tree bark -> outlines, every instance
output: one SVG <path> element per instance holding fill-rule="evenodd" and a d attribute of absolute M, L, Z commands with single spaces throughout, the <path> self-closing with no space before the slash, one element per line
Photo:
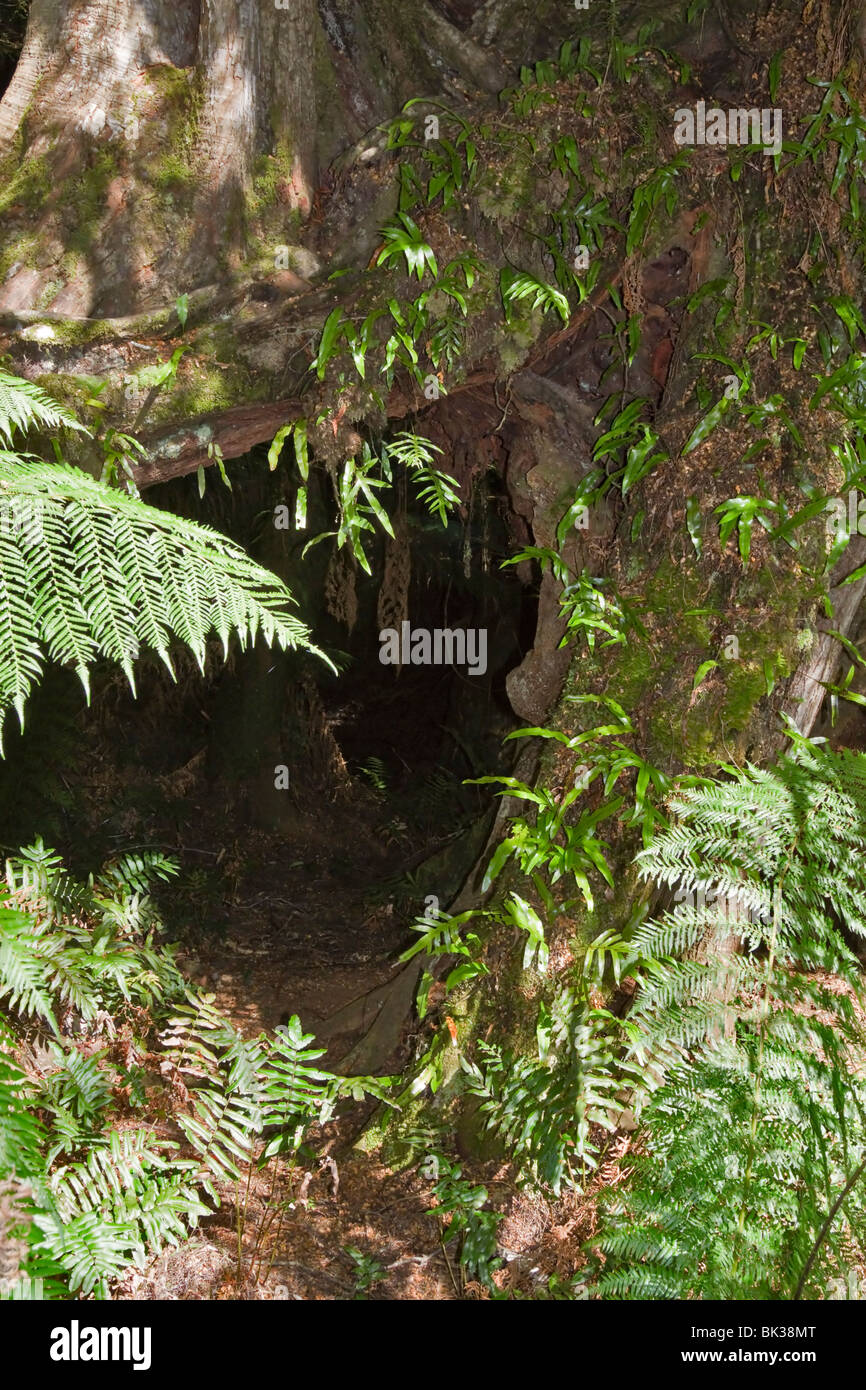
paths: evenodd
<path fill-rule="evenodd" d="M 400 6 L 389 0 L 273 0 L 180 0 L 171 6 L 122 0 L 33 0 L 24 48 L 13 79 L 0 105 L 0 160 L 11 179 L 0 249 L 22 248 L 4 267 L 0 310 L 48 309 L 67 317 L 117 317 L 171 303 L 177 295 L 230 275 L 255 259 L 254 243 L 261 238 L 291 245 L 312 211 L 325 172 L 336 159 L 420 90 L 455 97 L 476 86 L 493 90 L 505 80 L 503 67 L 423 0 Z M 81 216 L 87 208 L 86 246 L 82 244 Z M 307 271 L 317 260 L 298 251 Z"/>

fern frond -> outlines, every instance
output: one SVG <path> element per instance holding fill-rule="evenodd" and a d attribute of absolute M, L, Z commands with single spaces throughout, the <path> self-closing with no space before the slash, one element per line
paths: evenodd
<path fill-rule="evenodd" d="M 443 525 L 447 525 L 448 515 L 460 502 L 460 496 L 454 477 L 435 468 L 434 453 L 442 453 L 441 449 L 425 438 L 403 431 L 385 445 L 388 457 L 395 459 L 408 469 L 413 478 L 417 496 L 427 507 L 431 514 L 438 514 Z"/>
<path fill-rule="evenodd" d="M 71 412 L 50 397 L 37 386 L 27 380 L 15 377 L 0 369 L 0 440 L 11 446 L 15 431 L 23 433 L 35 426 L 50 429 L 65 428 L 88 433 Z"/>
<path fill-rule="evenodd" d="M 41 1169 L 41 1149 L 45 1139 L 43 1126 L 27 1109 L 25 1101 L 27 1082 L 25 1075 L 10 1058 L 0 1051 L 0 1178 L 8 1177 L 12 1172 L 25 1177 Z"/>
<path fill-rule="evenodd" d="M 0 718 L 12 706 L 23 724 L 24 702 L 41 675 L 45 655 L 76 669 L 87 692 L 89 669 L 98 656 L 119 663 L 134 690 L 134 664 L 144 648 L 154 651 L 171 671 L 170 643 L 176 639 L 186 644 L 202 667 L 208 638 L 216 633 L 226 653 L 233 634 L 245 646 L 261 635 L 270 644 L 314 651 L 307 628 L 291 613 L 292 597 L 282 581 L 255 563 L 236 544 L 208 528 L 151 507 L 124 492 L 109 489 L 75 468 L 8 454 L 0 456 L 0 497 L 12 501 L 32 519 L 28 526 L 0 528 Z"/>
<path fill-rule="evenodd" d="M 177 1244 L 208 1210 L 196 1194 L 188 1171 L 184 1171 L 142 1132 L 112 1133 L 109 1146 L 91 1148 L 85 1161 L 64 1166 L 46 1180 L 34 1184 L 35 1209 L 33 1219 L 38 1235 L 32 1248 L 36 1269 L 43 1258 L 65 1273 L 71 1290 L 107 1298 L 109 1281 L 131 1263 L 142 1266 L 149 1248 L 157 1251 L 166 1243 Z"/>
<path fill-rule="evenodd" d="M 865 1227 L 863 1194 L 850 1197 L 843 1217 L 835 1197 L 858 1179 L 866 1147 L 862 977 L 839 929 L 863 932 L 866 899 L 861 870 L 866 824 L 866 756 L 853 753 L 835 754 L 801 741 L 793 754 L 767 770 L 746 766 L 729 781 L 681 789 L 670 804 L 676 821 L 638 856 L 638 872 L 686 895 L 703 894 L 707 903 L 682 903 L 632 935 L 639 987 L 631 1015 L 633 1057 L 652 1061 L 654 1089 L 643 1086 L 647 1143 L 625 1195 L 608 1204 L 609 1221 L 599 1243 L 608 1260 L 597 1287 L 604 1298 L 783 1298 L 821 1294 L 829 1278 L 845 1269 L 852 1233 Z"/>

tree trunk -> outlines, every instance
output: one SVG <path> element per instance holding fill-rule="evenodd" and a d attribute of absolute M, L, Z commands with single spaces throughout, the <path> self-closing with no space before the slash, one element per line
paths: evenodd
<path fill-rule="evenodd" d="M 67 317 L 116 317 L 172 303 L 175 296 L 248 268 L 257 242 L 295 243 L 334 160 L 409 98 L 427 90 L 459 97 L 463 83 L 495 89 L 505 77 L 501 66 L 427 4 L 400 5 L 384 0 L 260 4 L 253 0 L 182 0 L 170 7 L 122 0 L 34 0 L 21 60 L 0 107 L 0 156 L 15 173 L 6 195 L 5 261 L 0 310 L 48 309 Z M 318 261 L 298 250 L 301 273 L 315 273 Z M 9 262 L 9 248 L 17 244 L 21 252 Z"/>

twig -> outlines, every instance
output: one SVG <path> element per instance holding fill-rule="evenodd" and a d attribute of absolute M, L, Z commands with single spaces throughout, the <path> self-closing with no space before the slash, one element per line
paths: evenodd
<path fill-rule="evenodd" d="M 858 1166 L 829 1211 L 815 1241 L 802 1271 L 795 1290 L 792 1301 L 800 1300 L 807 1279 L 821 1246 L 840 1207 L 847 1196 L 866 1169 L 866 1158 Z"/>
<path fill-rule="evenodd" d="M 443 1236 L 440 1231 L 439 1240 L 442 1252 L 455 1293 L 459 1299 L 462 1296 L 454 1275 L 453 1270 L 447 1252 Z"/>

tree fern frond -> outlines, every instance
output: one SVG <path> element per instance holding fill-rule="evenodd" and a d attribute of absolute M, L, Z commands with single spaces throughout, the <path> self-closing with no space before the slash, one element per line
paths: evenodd
<path fill-rule="evenodd" d="M 0 440 L 11 446 L 15 431 L 23 433 L 34 426 L 52 429 L 63 427 L 88 433 L 71 412 L 54 400 L 33 383 L 0 370 Z"/>
<path fill-rule="evenodd" d="M 209 528 L 152 508 L 130 495 L 107 488 L 76 469 L 7 454 L 0 456 L 0 495 L 17 503 L 34 521 L 29 526 L 0 528 L 0 718 L 11 705 L 23 720 L 24 701 L 41 674 L 44 651 L 56 661 L 74 666 L 87 688 L 87 671 L 96 657 L 106 657 L 122 666 L 134 690 L 134 664 L 143 647 L 155 651 L 171 671 L 169 644 L 173 637 L 187 644 L 202 667 L 207 640 L 215 632 L 226 651 L 233 634 L 245 645 L 259 635 L 283 648 L 304 647 L 321 655 L 310 642 L 308 629 L 291 613 L 292 596 L 281 580 L 248 558 L 241 548 Z"/>
<path fill-rule="evenodd" d="M 596 1286 L 604 1298 L 766 1298 L 819 1296 L 830 1276 L 845 1271 L 854 1230 L 865 1228 L 863 1195 L 852 1193 L 866 1150 L 866 1091 L 862 977 L 840 929 L 862 931 L 866 902 L 861 866 L 866 827 L 866 756 L 855 753 L 836 754 L 801 741 L 793 754 L 767 770 L 748 766 L 728 781 L 680 790 L 671 802 L 674 823 L 637 857 L 640 874 L 688 894 L 705 894 L 706 904 L 683 903 L 637 930 L 631 939 L 639 985 L 631 1015 L 633 1058 L 652 1062 L 654 1090 L 636 1098 L 646 1128 L 647 1148 L 637 1157 L 631 1182 L 609 1207 L 600 1247 L 608 1260 Z M 847 1211 L 839 1212 L 838 1193 L 851 1189 Z"/>

